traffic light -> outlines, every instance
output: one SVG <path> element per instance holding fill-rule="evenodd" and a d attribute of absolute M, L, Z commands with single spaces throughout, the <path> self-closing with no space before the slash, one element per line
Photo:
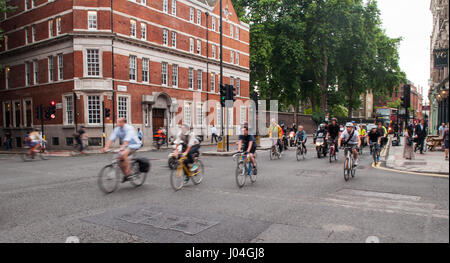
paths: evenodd
<path fill-rule="evenodd" d="M 110 109 L 109 108 L 105 108 L 104 111 L 104 116 L 107 118 L 109 118 L 111 114 L 110 113 Z"/>
<path fill-rule="evenodd" d="M 227 98 L 227 92 L 226 85 L 220 84 L 220 102 L 222 107 L 225 107 L 225 101 Z"/>
<path fill-rule="evenodd" d="M 228 89 L 227 96 L 227 100 L 232 100 L 233 102 L 237 99 L 235 99 L 236 94 L 235 90 L 236 91 L 235 87 L 232 85 L 226 85 L 228 86 L 227 89 Z"/>
<path fill-rule="evenodd" d="M 50 119 L 55 119 L 56 117 L 56 102 L 52 100 L 50 103 L 50 105 L 47 110 L 45 114 L 45 118 L 49 120 Z"/>
<path fill-rule="evenodd" d="M 43 118 L 42 105 L 40 105 L 36 107 L 36 119 L 41 120 Z"/>
<path fill-rule="evenodd" d="M 401 102 L 401 107 L 406 109 L 410 107 L 410 93 L 411 89 L 409 84 L 407 84 L 403 86 L 403 94 L 401 98 L 402 104 Z"/>

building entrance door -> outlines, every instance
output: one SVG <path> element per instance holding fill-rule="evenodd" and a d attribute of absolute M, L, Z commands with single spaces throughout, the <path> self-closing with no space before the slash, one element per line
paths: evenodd
<path fill-rule="evenodd" d="M 161 127 L 165 127 L 165 109 L 152 109 L 152 123 L 153 133 L 156 133 L 159 128 Z"/>

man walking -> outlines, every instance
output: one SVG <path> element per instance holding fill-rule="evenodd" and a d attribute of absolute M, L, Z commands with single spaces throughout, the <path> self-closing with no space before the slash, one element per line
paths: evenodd
<path fill-rule="evenodd" d="M 212 125 L 211 130 L 212 137 L 211 138 L 211 143 L 213 143 L 213 138 L 217 144 L 218 141 L 217 138 L 217 133 L 216 129 L 214 125 Z"/>
<path fill-rule="evenodd" d="M 421 119 L 419 124 L 416 125 L 415 130 L 415 136 L 417 139 L 418 147 L 419 145 L 420 154 L 423 154 L 424 142 L 427 135 L 426 127 L 424 119 Z"/>

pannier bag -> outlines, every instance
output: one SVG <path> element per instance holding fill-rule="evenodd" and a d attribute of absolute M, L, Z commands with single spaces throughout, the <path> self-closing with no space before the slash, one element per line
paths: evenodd
<path fill-rule="evenodd" d="M 139 171 L 143 173 L 147 173 L 150 169 L 150 163 L 148 159 L 144 157 L 141 157 L 136 160 L 138 163 L 139 167 Z"/>

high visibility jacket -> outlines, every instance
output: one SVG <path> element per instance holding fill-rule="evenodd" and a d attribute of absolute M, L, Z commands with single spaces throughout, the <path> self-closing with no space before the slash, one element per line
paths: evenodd
<path fill-rule="evenodd" d="M 283 134 L 283 132 L 280 126 L 278 125 L 274 126 L 272 124 L 269 128 L 268 133 L 269 137 L 272 138 L 272 134 L 274 134 L 278 133 L 278 139 L 281 139 Z"/>

